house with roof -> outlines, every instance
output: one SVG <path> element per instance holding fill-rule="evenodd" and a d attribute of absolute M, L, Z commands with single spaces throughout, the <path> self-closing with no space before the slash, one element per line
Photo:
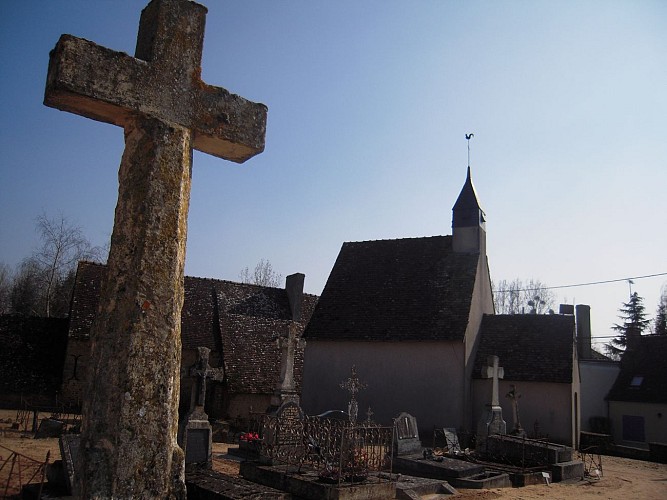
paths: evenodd
<path fill-rule="evenodd" d="M 416 416 L 421 431 L 431 433 L 434 426 L 469 428 L 472 421 L 472 374 L 483 315 L 495 313 L 486 252 L 485 214 L 480 207 L 469 170 L 466 180 L 453 209 L 452 235 L 344 243 L 304 334 L 306 341 L 302 403 L 307 413 L 346 408 L 349 396 L 339 385 L 349 377 L 352 365 L 366 389 L 357 394 L 361 416 L 369 406 L 377 422 L 389 422 L 401 411 L 407 411 Z"/>
<path fill-rule="evenodd" d="M 620 372 L 607 396 L 612 434 L 614 441 L 617 445 L 648 449 L 650 443 L 667 443 L 667 335 L 647 335 L 628 339 L 628 344 L 621 360 Z"/>
<path fill-rule="evenodd" d="M 181 402 L 179 412 L 183 416 L 189 409 L 193 380 L 186 374 L 197 360 L 197 347 L 205 347 L 211 350 L 209 365 L 224 369 L 224 381 L 207 383 L 206 410 L 211 418 L 247 417 L 251 410 L 262 411 L 274 403 L 285 381 L 285 365 L 290 364 L 290 390 L 297 395 L 301 388 L 303 360 L 303 343 L 299 341 L 317 300 L 316 296 L 303 293 L 304 275 L 299 273 L 287 277 L 284 289 L 195 277 L 184 277 L 184 301 L 181 318 L 182 358 Z M 80 403 L 85 380 L 90 348 L 90 329 L 96 313 L 99 300 L 100 286 L 106 275 L 106 265 L 81 261 L 78 267 L 71 305 L 67 347 L 63 372 L 62 399 L 72 403 Z M 287 363 L 287 343 L 293 342 L 292 359 Z"/>
<path fill-rule="evenodd" d="M 490 400 L 489 380 L 482 377 L 482 370 L 489 355 L 499 356 L 504 375 L 499 382 L 499 401 L 509 432 L 514 426 L 513 400 L 509 396 L 512 391 L 518 399 L 520 425 L 529 437 L 547 438 L 551 441 L 573 446 L 578 442 L 581 386 L 575 339 L 575 316 L 558 314 L 523 314 L 519 315 L 484 315 L 480 330 L 480 340 L 473 371 L 473 417 L 476 422 L 483 419 L 485 406 Z"/>

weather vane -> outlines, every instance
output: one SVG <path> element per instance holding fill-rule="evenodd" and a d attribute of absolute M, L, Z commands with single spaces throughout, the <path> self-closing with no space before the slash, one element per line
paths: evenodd
<path fill-rule="evenodd" d="M 467 141 L 468 157 L 468 167 L 470 167 L 470 142 L 469 142 L 472 137 L 474 137 L 474 133 L 468 133 L 470 134 L 465 134 L 465 137 Z"/>

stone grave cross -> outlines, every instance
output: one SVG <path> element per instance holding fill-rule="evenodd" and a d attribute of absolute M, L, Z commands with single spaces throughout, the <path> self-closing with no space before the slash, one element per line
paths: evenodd
<path fill-rule="evenodd" d="M 482 376 L 485 378 L 492 378 L 492 393 L 491 406 L 496 407 L 500 405 L 499 400 L 499 391 L 498 380 L 504 378 L 504 371 L 502 367 L 499 367 L 499 360 L 498 356 L 492 355 L 487 358 L 487 366 L 482 367 Z"/>
<path fill-rule="evenodd" d="M 499 401 L 499 393 L 498 380 L 504 378 L 504 372 L 503 368 L 499 366 L 499 360 L 498 356 L 492 355 L 487 357 L 487 365 L 482 367 L 481 373 L 483 378 L 492 378 L 492 392 L 491 403 L 486 405 L 486 411 L 478 425 L 476 446 L 479 452 L 483 452 L 486 445 L 486 438 L 491 435 L 498 434 L 506 434 L 506 423 L 503 419 L 502 412 L 502 408 Z"/>
<path fill-rule="evenodd" d="M 216 381 L 224 381 L 224 370 L 221 368 L 213 368 L 209 366 L 209 359 L 210 349 L 203 347 L 197 347 L 198 359 L 195 365 L 190 368 L 190 375 L 197 378 L 193 394 L 194 406 L 204 408 L 205 404 L 207 378 Z"/>
<path fill-rule="evenodd" d="M 280 354 L 280 379 L 277 383 L 272 400 L 272 405 L 277 407 L 289 401 L 299 404 L 299 395 L 295 387 L 294 374 L 294 365 L 297 351 L 302 348 L 302 341 L 299 335 L 299 331 L 293 323 L 288 326 L 287 335 L 278 337 L 276 340 Z"/>
<path fill-rule="evenodd" d="M 220 368 L 212 368 L 209 364 L 210 349 L 203 347 L 197 347 L 197 360 L 194 365 L 190 367 L 189 374 L 196 379 L 191 391 L 191 406 L 190 411 L 183 422 L 179 423 L 179 443 L 185 451 L 185 459 L 186 467 L 191 464 L 204 465 L 210 467 L 212 458 L 212 429 L 205 410 L 207 380 L 224 381 L 224 370 Z"/>
<path fill-rule="evenodd" d="M 519 400 L 522 395 L 517 390 L 515 385 L 511 383 L 510 387 L 510 391 L 505 396 L 510 399 L 512 403 L 513 416 L 514 426 L 512 430 L 511 434 L 516 435 L 522 436 L 522 438 L 526 434 L 522 427 L 520 422 L 519 409 Z"/>
<path fill-rule="evenodd" d="M 91 328 L 91 366 L 83 409 L 79 488 L 76 494 L 84 498 L 185 498 L 184 455 L 177 442 L 181 352 L 180 335 L 183 281 L 193 148 L 212 155 L 240 163 L 264 150 L 267 108 L 200 80 L 206 7 L 186 0 L 152 0 L 141 14 L 135 57 L 99 46 L 87 40 L 63 34 L 50 55 L 44 104 L 124 128 L 125 148 L 119 170 L 119 193 L 108 263 L 108 276 L 102 287 L 98 312 Z"/>

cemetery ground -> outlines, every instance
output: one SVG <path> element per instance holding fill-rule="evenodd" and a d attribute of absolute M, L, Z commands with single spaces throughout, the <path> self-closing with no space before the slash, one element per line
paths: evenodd
<path fill-rule="evenodd" d="M 596 499 L 625 500 L 629 498 L 644 499 L 660 499 L 667 498 L 667 464 L 661 464 L 609 456 L 602 456 L 603 477 L 599 480 L 571 481 L 547 485 L 533 485 L 520 488 L 499 488 L 476 490 L 461 489 L 454 498 L 481 500 L 511 499 L 530 500 L 544 499 L 577 500 Z M 16 418 L 16 410 L 0 410 L 0 450 L 0 456 L 4 460 L 8 449 L 42 462 L 50 450 L 50 462 L 60 459 L 60 452 L 57 438 L 34 439 L 31 434 L 23 434 L 9 429 Z M 221 473 L 237 476 L 239 472 L 239 462 L 226 455 L 229 444 L 223 443 L 213 443 L 213 469 Z M 7 479 L 7 474 L 3 469 L 0 473 L 0 484 L 4 485 Z"/>

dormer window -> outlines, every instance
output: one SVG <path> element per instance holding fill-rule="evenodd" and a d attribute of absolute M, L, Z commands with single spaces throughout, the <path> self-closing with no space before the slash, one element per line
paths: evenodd
<path fill-rule="evenodd" d="M 644 378 L 645 377 L 637 375 L 632 378 L 632 379 L 630 383 L 630 387 L 635 388 L 639 388 L 643 382 Z"/>

